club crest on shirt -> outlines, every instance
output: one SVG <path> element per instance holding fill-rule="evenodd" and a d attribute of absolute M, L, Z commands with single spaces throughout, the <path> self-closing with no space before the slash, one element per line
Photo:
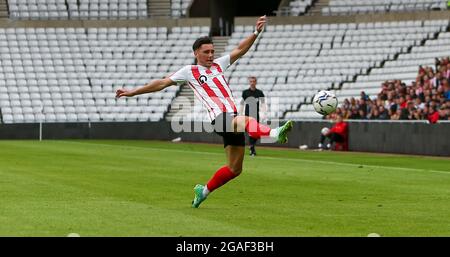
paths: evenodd
<path fill-rule="evenodd" d="M 205 75 L 201 75 L 199 78 L 199 82 L 204 83 L 207 81 L 207 77 Z"/>

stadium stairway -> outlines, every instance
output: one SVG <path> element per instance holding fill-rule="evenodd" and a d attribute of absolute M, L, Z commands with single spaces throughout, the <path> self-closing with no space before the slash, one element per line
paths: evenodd
<path fill-rule="evenodd" d="M 168 121 L 172 121 L 174 119 L 179 120 L 183 117 L 191 113 L 193 104 L 194 104 L 195 98 L 194 94 L 192 90 L 187 84 L 183 84 L 180 91 L 177 96 L 173 101 L 170 106 L 170 110 L 166 115 L 165 119 Z"/>
<path fill-rule="evenodd" d="M 212 38 L 214 43 L 214 47 L 216 52 L 215 53 L 216 58 L 221 56 L 224 54 L 225 48 L 228 44 L 228 41 L 230 37 L 220 36 L 216 36 Z"/>
<path fill-rule="evenodd" d="M 289 3 L 293 0 L 281 0 L 277 10 L 274 11 L 274 14 L 278 16 L 288 16 L 290 12 L 290 8 Z"/>
<path fill-rule="evenodd" d="M 330 0 L 330 5 L 322 10 L 324 15 L 333 15 L 364 14 L 378 12 L 378 13 L 391 12 L 411 12 L 423 10 L 447 10 L 447 0 L 433 0 L 429 1 L 421 0 L 409 0 L 405 1 L 393 0 L 383 0 L 379 1 L 367 0 Z"/>
<path fill-rule="evenodd" d="M 7 0 L 0 0 L 0 18 L 7 18 L 9 17 L 8 13 L 8 9 Z"/>
<path fill-rule="evenodd" d="M 279 5 L 277 10 L 273 12 L 278 16 L 301 16 L 305 15 L 310 12 L 310 9 L 314 7 L 319 0 L 282 0 Z"/>
<path fill-rule="evenodd" d="M 329 4 L 330 0 L 319 0 L 315 2 L 313 2 L 313 5 L 312 5 L 307 13 L 307 15 L 322 15 L 322 10 L 324 7 L 329 6 Z"/>
<path fill-rule="evenodd" d="M 149 17 L 170 17 L 171 15 L 171 1 L 169 0 L 147 0 L 147 4 Z"/>

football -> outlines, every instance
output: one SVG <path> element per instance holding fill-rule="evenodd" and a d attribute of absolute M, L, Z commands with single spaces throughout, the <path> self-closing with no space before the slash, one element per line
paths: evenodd
<path fill-rule="evenodd" d="M 321 134 L 325 136 L 329 133 L 330 129 L 326 127 L 324 127 L 323 129 L 322 127 Z"/>
<path fill-rule="evenodd" d="M 331 91 L 321 90 L 314 95 L 313 100 L 313 105 L 316 112 L 322 115 L 327 115 L 334 112 L 337 108 L 338 102 L 337 98 Z"/>

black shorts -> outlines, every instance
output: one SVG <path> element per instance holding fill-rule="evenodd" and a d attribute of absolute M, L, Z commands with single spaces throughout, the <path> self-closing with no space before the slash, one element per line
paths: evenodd
<path fill-rule="evenodd" d="M 337 133 L 331 133 L 330 136 L 331 140 L 335 142 L 344 142 L 344 140 L 343 136 Z"/>
<path fill-rule="evenodd" d="M 214 128 L 214 132 L 222 137 L 224 144 L 224 148 L 229 145 L 234 146 L 245 146 L 245 134 L 242 132 L 234 132 L 234 127 L 233 129 L 232 122 L 233 118 L 238 115 L 235 113 L 221 113 L 216 119 L 211 122 Z"/>

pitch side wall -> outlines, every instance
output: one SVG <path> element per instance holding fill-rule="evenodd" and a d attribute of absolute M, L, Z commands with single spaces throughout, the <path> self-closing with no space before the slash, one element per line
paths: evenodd
<path fill-rule="evenodd" d="M 350 121 L 349 128 L 349 147 L 351 151 L 357 151 L 391 153 L 450 156 L 450 123 L 428 124 L 424 122 L 376 122 Z M 178 138 L 186 142 L 222 143 L 221 138 L 213 133 L 201 132 L 183 132 L 177 133 L 173 131 L 171 123 L 164 121 L 160 122 L 81 123 L 43 123 L 42 128 L 42 139 L 127 139 L 150 140 L 165 140 L 169 141 Z M 331 127 L 331 123 L 324 121 L 297 121 L 290 135 L 289 142 L 285 146 L 298 149 L 300 145 L 306 145 L 310 148 L 315 148 L 319 142 L 321 127 Z M 39 124 L 0 124 L 0 139 L 39 139 Z M 191 131 L 195 130 L 193 126 L 202 127 L 198 124 L 189 126 Z M 273 146 L 282 146 L 275 144 L 269 144 Z"/>

